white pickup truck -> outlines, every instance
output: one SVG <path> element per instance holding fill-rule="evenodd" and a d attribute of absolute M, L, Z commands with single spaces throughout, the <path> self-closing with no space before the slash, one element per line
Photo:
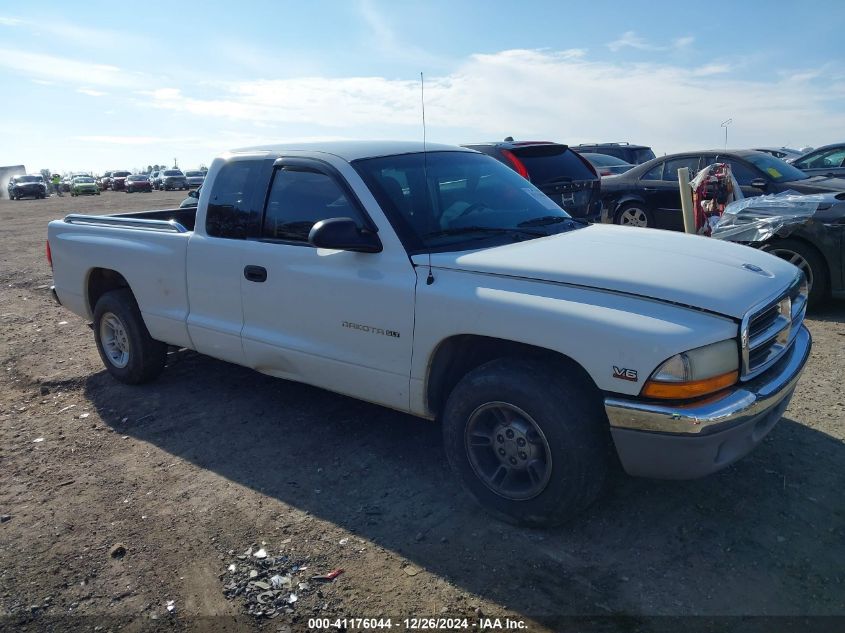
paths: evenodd
<path fill-rule="evenodd" d="M 463 485 L 486 509 L 506 520 L 531 525 L 554 525 L 577 513 L 598 496 L 615 452 L 628 474 L 660 478 L 694 478 L 722 469 L 752 450 L 782 417 L 810 351 L 811 339 L 803 321 L 808 290 L 799 269 L 773 256 L 744 246 L 670 232 L 581 224 L 519 175 L 487 155 L 456 147 L 393 142 L 342 142 L 329 144 L 255 148 L 225 153 L 213 162 L 195 208 L 106 216 L 71 215 L 50 223 L 48 245 L 58 302 L 92 323 L 96 344 L 107 370 L 118 380 L 134 384 L 154 379 L 164 369 L 167 345 L 187 348 L 271 375 L 314 385 L 442 423 L 446 456 Z"/>

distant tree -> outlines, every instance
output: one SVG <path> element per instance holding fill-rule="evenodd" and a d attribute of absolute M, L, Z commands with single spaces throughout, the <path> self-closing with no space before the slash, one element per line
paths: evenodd
<path fill-rule="evenodd" d="M 52 174 L 49 169 L 41 169 L 40 172 L 45 181 L 50 181 L 52 177 Z"/>
<path fill-rule="evenodd" d="M 199 166 L 199 170 L 205 172 L 209 171 L 208 170 L 208 167 L 204 164 L 202 164 Z"/>
<path fill-rule="evenodd" d="M 153 171 L 153 167 L 152 165 L 148 165 L 146 168 L 146 172 L 144 172 L 148 174 L 151 173 Z"/>
<path fill-rule="evenodd" d="M 160 165 L 156 164 L 152 166 L 152 170 L 154 171 L 158 171 L 161 169 Z"/>

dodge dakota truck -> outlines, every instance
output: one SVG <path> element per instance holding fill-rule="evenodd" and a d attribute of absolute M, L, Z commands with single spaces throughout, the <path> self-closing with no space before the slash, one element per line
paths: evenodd
<path fill-rule="evenodd" d="M 683 234 L 577 222 L 523 177 L 489 156 L 453 146 L 397 142 L 341 142 L 236 150 L 214 159 L 195 208 L 102 216 L 73 214 L 49 224 L 47 245 L 57 302 L 92 323 L 96 346 L 110 375 L 130 385 L 152 380 L 164 370 L 167 346 L 187 348 L 280 378 L 307 383 L 441 423 L 447 459 L 466 490 L 492 514 L 515 523 L 540 526 L 559 523 L 579 513 L 598 496 L 614 459 L 631 475 L 658 478 L 696 478 L 722 469 L 751 451 L 783 416 L 810 351 L 811 337 L 803 324 L 808 288 L 800 270 L 777 257 L 744 246 Z"/>

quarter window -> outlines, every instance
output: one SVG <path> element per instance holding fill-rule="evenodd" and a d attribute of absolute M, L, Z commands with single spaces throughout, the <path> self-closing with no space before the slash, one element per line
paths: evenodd
<path fill-rule="evenodd" d="M 234 160 L 223 165 L 215 177 L 207 211 L 206 231 L 209 236 L 233 239 L 247 239 L 251 218 L 257 214 L 253 209 L 253 198 L 252 194 L 261 163 L 259 160 Z"/>
<path fill-rule="evenodd" d="M 661 180 L 662 178 L 664 164 L 665 163 L 661 162 L 656 165 L 644 175 L 640 178 L 643 180 Z"/>
<path fill-rule="evenodd" d="M 678 178 L 677 173 L 678 169 L 685 167 L 689 168 L 689 173 L 690 181 L 694 177 L 698 170 L 699 164 L 699 156 L 692 156 L 668 160 L 665 163 L 665 169 L 663 175 L 663 180 L 677 182 Z"/>
<path fill-rule="evenodd" d="M 287 166 L 276 170 L 266 206 L 261 234 L 262 238 L 296 242 L 307 242 L 312 227 L 319 221 L 332 218 L 348 217 L 363 225 L 363 218 L 335 180 L 327 174 L 304 167 Z"/>

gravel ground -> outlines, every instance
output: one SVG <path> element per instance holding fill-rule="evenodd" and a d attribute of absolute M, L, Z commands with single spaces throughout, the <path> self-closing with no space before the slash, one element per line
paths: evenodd
<path fill-rule="evenodd" d="M 481 615 L 522 620 L 531 631 L 567 630 L 568 616 L 594 617 L 596 622 L 624 628 L 651 616 L 845 615 L 845 500 L 843 496 L 845 395 L 845 303 L 832 304 L 808 318 L 815 349 L 785 417 L 755 452 L 732 468 L 703 480 L 684 482 L 647 481 L 616 474 L 603 498 L 580 520 L 561 528 L 543 531 L 519 529 L 490 520 L 463 495 L 447 470 L 437 425 L 320 390 L 271 378 L 190 352 L 173 352 L 162 378 L 139 388 L 119 384 L 105 374 L 87 325 L 49 299 L 50 270 L 43 256 L 47 222 L 70 211 L 101 213 L 176 206 L 183 193 L 126 194 L 107 192 L 98 197 L 0 202 L 0 511 L 0 592 L 0 627 L 56 631 L 109 629 L 306 630 L 309 616 L 469 617 L 471 631 Z M 229 564 L 260 568 L 253 555 L 239 560 L 250 547 L 304 567 L 294 577 L 309 583 L 289 612 L 258 620 L 244 614 L 243 600 L 224 596 Z M 338 567 L 345 571 L 330 583 L 309 580 Z M 738 619 L 728 619 L 722 629 L 745 630 Z"/>

